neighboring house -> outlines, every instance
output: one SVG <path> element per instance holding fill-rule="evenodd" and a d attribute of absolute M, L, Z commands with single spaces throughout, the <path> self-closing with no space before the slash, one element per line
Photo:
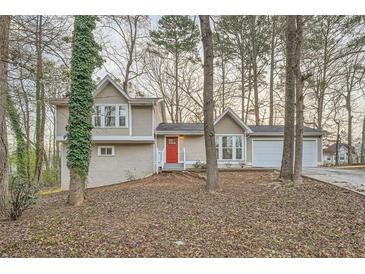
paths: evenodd
<path fill-rule="evenodd" d="M 106 75 L 97 86 L 94 96 L 94 104 L 92 146 L 89 174 L 87 179 L 88 187 L 95 187 L 117 183 L 147 176 L 162 170 L 181 170 L 192 167 L 205 162 L 205 150 L 203 124 L 199 123 L 166 123 L 163 101 L 159 98 L 132 98 L 124 92 L 120 85 Z M 241 167 L 245 166 L 264 167 L 277 167 L 281 165 L 283 138 L 283 126 L 248 126 L 230 109 L 226 109 L 215 121 L 215 126 L 218 162 L 220 167 Z M 66 191 L 69 187 L 69 171 L 67 167 L 67 142 L 65 138 L 68 115 L 67 99 L 52 100 L 56 108 L 56 140 L 60 146 L 61 156 L 61 188 Z M 304 134 L 303 166 L 314 167 L 322 163 L 322 131 L 305 127 Z"/>
<path fill-rule="evenodd" d="M 336 143 L 330 145 L 323 149 L 324 163 L 327 164 L 332 165 L 336 164 Z M 339 164 L 347 164 L 348 162 L 348 145 L 344 143 L 340 143 L 339 145 L 338 154 L 339 160 L 338 158 Z M 356 163 L 357 161 L 357 157 L 356 152 L 354 147 L 351 148 L 353 162 Z"/>

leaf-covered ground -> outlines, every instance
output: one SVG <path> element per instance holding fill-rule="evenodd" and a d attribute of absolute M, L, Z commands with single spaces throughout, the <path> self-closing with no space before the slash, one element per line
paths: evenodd
<path fill-rule="evenodd" d="M 246 171 L 244 172 L 220 172 L 222 188 L 220 192 L 209 194 L 204 191 L 204 181 L 189 174 L 182 175 L 173 173 L 160 174 L 142 180 L 88 191 L 87 201 L 83 206 L 76 208 L 65 205 L 67 193 L 57 193 L 43 196 L 36 207 L 30 210 L 18 221 L 0 221 L 0 257 L 365 257 L 365 197 L 333 186 L 313 181 L 307 180 L 301 186 L 293 186 L 275 181 L 277 174 L 269 171 Z"/>

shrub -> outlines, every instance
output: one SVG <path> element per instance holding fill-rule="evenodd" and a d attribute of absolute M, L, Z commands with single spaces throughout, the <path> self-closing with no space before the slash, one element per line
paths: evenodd
<path fill-rule="evenodd" d="M 11 193 L 10 202 L 10 215 L 11 219 L 15 220 L 19 218 L 25 210 L 36 203 L 37 198 L 36 194 L 38 190 L 36 186 L 35 186 L 29 181 L 23 180 L 18 177 L 14 177 L 10 183 L 10 195 Z"/>
<path fill-rule="evenodd" d="M 199 169 L 205 169 L 206 168 L 206 164 L 200 161 L 196 161 L 193 165 L 194 168 Z"/>

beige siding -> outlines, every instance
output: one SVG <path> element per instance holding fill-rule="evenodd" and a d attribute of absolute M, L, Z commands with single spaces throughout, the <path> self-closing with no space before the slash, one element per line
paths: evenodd
<path fill-rule="evenodd" d="M 164 146 L 164 136 L 158 135 L 157 138 L 157 148 L 161 151 L 163 150 Z"/>
<path fill-rule="evenodd" d="M 197 162 L 195 161 L 200 161 L 204 162 L 206 158 L 205 151 L 205 149 L 204 136 L 184 136 L 180 143 L 180 150 L 182 151 L 183 148 L 185 148 L 186 156 L 186 160 L 188 161 L 192 161 Z"/>
<path fill-rule="evenodd" d="M 129 129 L 127 128 L 93 128 L 92 133 L 95 136 L 125 136 L 129 135 Z"/>
<path fill-rule="evenodd" d="M 162 109 L 163 103 L 161 100 L 159 103 L 157 103 L 154 109 L 155 119 L 155 123 L 154 127 L 156 128 L 160 123 L 164 122 L 163 119 Z"/>
<path fill-rule="evenodd" d="M 68 107 L 66 106 L 56 106 L 56 136 L 64 136 L 66 133 L 66 127 L 68 123 L 68 118 L 69 114 Z"/>
<path fill-rule="evenodd" d="M 323 145 L 322 141 L 323 143 L 322 137 L 321 137 L 317 139 L 318 141 L 317 152 L 318 158 L 318 162 L 321 163 L 323 162 L 322 156 L 323 150 Z"/>
<path fill-rule="evenodd" d="M 243 130 L 229 115 L 225 115 L 215 126 L 215 133 L 218 134 L 243 134 Z"/>
<path fill-rule="evenodd" d="M 107 84 L 105 88 L 100 92 L 97 95 L 94 99 L 94 103 L 97 104 L 127 104 L 128 102 L 126 98 L 111 84 Z"/>
<path fill-rule="evenodd" d="M 152 134 L 152 107 L 133 106 L 132 109 L 132 135 L 135 136 L 151 136 Z"/>
<path fill-rule="evenodd" d="M 247 137 L 247 162 L 251 163 L 252 161 L 252 138 Z"/>
<path fill-rule="evenodd" d="M 114 144 L 115 150 L 115 156 L 107 157 L 101 157 L 97 155 L 97 147 L 99 145 L 93 145 L 92 149 L 89 172 L 88 178 L 87 180 L 89 188 L 114 184 L 127 181 L 131 179 L 135 179 L 145 177 L 154 173 L 153 144 Z M 69 189 L 69 171 L 66 165 L 66 156 L 67 150 L 65 145 L 63 145 L 62 154 L 62 171 L 61 186 L 63 190 Z M 106 144 L 109 146 L 112 144 Z"/>

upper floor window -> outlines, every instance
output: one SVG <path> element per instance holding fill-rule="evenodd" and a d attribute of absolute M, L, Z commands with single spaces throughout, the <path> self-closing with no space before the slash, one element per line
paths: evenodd
<path fill-rule="evenodd" d="M 128 110 L 127 106 L 119 106 L 119 126 L 124 127 L 126 127 L 127 123 L 127 116 Z"/>
<path fill-rule="evenodd" d="M 123 105 L 109 104 L 101 105 L 99 104 L 94 106 L 92 122 L 94 127 L 128 127 L 128 105 Z"/>
<path fill-rule="evenodd" d="M 116 119 L 115 118 L 115 106 L 105 106 L 105 112 L 104 110 L 105 116 L 105 121 L 104 123 L 105 127 L 113 127 L 117 126 L 115 124 Z"/>
<path fill-rule="evenodd" d="M 102 119 L 101 112 L 101 106 L 95 106 L 94 108 L 93 119 L 93 123 L 94 127 L 101 127 L 101 117 Z"/>

